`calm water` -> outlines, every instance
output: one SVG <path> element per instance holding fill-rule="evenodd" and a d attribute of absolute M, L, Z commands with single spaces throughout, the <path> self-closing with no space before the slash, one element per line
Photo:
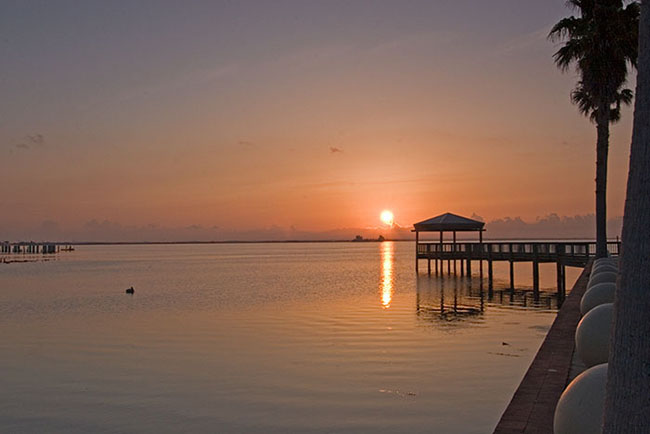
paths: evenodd
<path fill-rule="evenodd" d="M 499 266 L 493 295 L 481 290 L 479 279 L 414 276 L 413 243 L 378 243 L 257 244 L 160 246 L 83 246 L 47 262 L 0 264 L 0 432 L 209 432 L 282 433 L 286 432 L 453 433 L 491 433 L 555 317 L 555 298 L 544 295 L 536 305 L 529 292 L 505 293 L 507 271 Z M 529 265 L 517 269 L 517 287 L 530 287 Z M 551 288 L 556 280 L 551 268 L 542 268 L 542 287 Z M 133 285 L 136 291 L 132 297 L 123 291 Z M 568 284 L 578 275 L 572 270 Z"/>

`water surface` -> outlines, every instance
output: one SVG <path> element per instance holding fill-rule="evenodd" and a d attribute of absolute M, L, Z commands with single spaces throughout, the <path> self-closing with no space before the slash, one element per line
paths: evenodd
<path fill-rule="evenodd" d="M 505 292 L 507 268 L 496 266 L 495 291 L 489 292 L 479 279 L 414 275 L 413 243 L 380 243 L 82 246 L 46 262 L 0 264 L 0 432 L 211 432 L 282 433 L 286 432 L 459 433 L 491 433 L 531 361 L 555 315 L 556 301 L 552 292 L 544 293 L 537 302 L 530 291 Z M 530 288 L 530 270 L 517 266 L 518 289 Z M 542 285 L 550 290 L 556 280 L 550 267 L 542 267 Z M 132 297 L 123 291 L 131 285 L 137 290 Z M 569 285 L 578 274 L 573 270 Z"/>

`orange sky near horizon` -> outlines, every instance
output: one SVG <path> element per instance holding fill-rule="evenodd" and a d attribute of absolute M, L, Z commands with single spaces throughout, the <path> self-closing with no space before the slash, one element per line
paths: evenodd
<path fill-rule="evenodd" d="M 440 2 L 436 8 L 424 2 L 409 3 L 410 7 L 387 3 L 371 12 L 340 4 L 336 33 L 315 6 L 290 5 L 298 24 L 277 11 L 263 24 L 264 10 L 230 10 L 222 5 L 202 12 L 255 24 L 252 36 L 238 34 L 228 43 L 211 45 L 204 40 L 220 41 L 218 31 L 200 16 L 201 11 L 187 11 L 180 17 L 121 4 L 138 18 L 153 13 L 155 21 L 140 28 L 137 18 L 102 16 L 96 5 L 77 12 L 90 22 L 69 32 L 64 25 L 74 15 L 63 7 L 51 12 L 57 16 L 40 30 L 45 12 L 18 6 L 6 14 L 16 22 L 1 31 L 8 41 L 2 48 L 10 61 L 8 78 L 0 87 L 14 104 L 0 110 L 5 122 L 0 130 L 3 143 L 0 228 L 30 227 L 52 220 L 64 227 L 78 227 L 93 219 L 129 225 L 200 226 L 247 230 L 275 225 L 315 231 L 380 225 L 379 214 L 384 208 L 394 211 L 396 224 L 404 226 L 446 211 L 468 216 L 475 213 L 488 220 L 510 216 L 531 220 L 548 214 L 579 215 L 594 213 L 595 129 L 568 101 L 575 74 L 560 74 L 550 58 L 556 47 L 545 38 L 553 22 L 567 14 L 562 1 L 548 5 L 500 0 L 492 4 L 494 16 L 474 2 Z M 632 119 L 631 109 L 625 109 L 622 122 L 612 127 L 609 181 L 609 216 L 622 215 Z M 126 37 L 108 28 L 116 18 Z M 456 15 L 472 7 L 480 9 L 475 15 Z M 388 19 L 384 31 L 374 27 Z M 174 18 L 179 28 L 169 35 Z M 40 69 L 36 70 L 31 58 L 39 59 Z M 397 9 L 403 16 L 390 18 Z"/>

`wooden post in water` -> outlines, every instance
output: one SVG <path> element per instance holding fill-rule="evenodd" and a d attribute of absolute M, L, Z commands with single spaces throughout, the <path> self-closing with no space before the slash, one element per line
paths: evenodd
<path fill-rule="evenodd" d="M 453 258 L 454 256 L 453 263 L 454 275 L 458 274 L 457 273 L 457 265 L 456 254 L 455 254 L 457 249 L 456 246 L 456 231 L 453 231 Z"/>
<path fill-rule="evenodd" d="M 533 292 L 535 301 L 539 301 L 539 263 L 537 260 L 533 260 Z"/>
<path fill-rule="evenodd" d="M 479 268 L 480 278 L 483 279 L 483 259 L 482 261 L 484 251 L 483 248 L 483 243 L 482 234 L 483 230 L 482 230 L 480 231 L 479 232 L 479 245 L 480 251 L 479 258 Z"/>
<path fill-rule="evenodd" d="M 566 292 L 565 266 L 559 260 L 557 263 L 557 288 L 558 304 L 561 305 L 565 298 Z"/>
<path fill-rule="evenodd" d="M 444 265 L 443 254 L 443 232 L 441 229 L 440 232 L 439 247 L 440 267 L 440 274 L 442 275 L 444 270 L 443 269 Z"/>
<path fill-rule="evenodd" d="M 418 257 L 419 239 L 419 234 L 416 230 L 415 232 L 415 267 L 416 275 L 418 272 Z"/>
<path fill-rule="evenodd" d="M 564 301 L 564 299 L 566 296 L 566 268 L 563 263 L 562 266 L 562 301 Z"/>
<path fill-rule="evenodd" d="M 493 284 L 493 262 L 490 258 L 488 261 L 488 288 L 490 298 L 492 296 Z"/>
<path fill-rule="evenodd" d="M 539 272 L 538 251 L 538 247 L 537 243 L 532 245 L 533 251 L 533 288 L 534 300 L 537 301 L 539 300 Z"/>
<path fill-rule="evenodd" d="M 514 293 L 514 261 L 511 260 L 509 263 L 510 265 L 510 288 Z"/>
<path fill-rule="evenodd" d="M 431 274 L 431 259 L 429 258 L 427 258 L 427 270 L 429 277 Z"/>
<path fill-rule="evenodd" d="M 557 259 L 557 266 L 556 270 L 557 276 L 557 288 L 558 306 L 561 306 L 565 298 L 566 293 L 566 289 L 565 266 L 562 257 L 566 252 L 566 245 L 557 243 L 555 247 L 556 251 Z"/>

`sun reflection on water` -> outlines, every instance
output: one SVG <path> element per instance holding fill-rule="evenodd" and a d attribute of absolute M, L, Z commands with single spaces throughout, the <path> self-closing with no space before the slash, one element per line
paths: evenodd
<path fill-rule="evenodd" d="M 381 279 L 381 301 L 383 309 L 389 309 L 392 300 L 394 288 L 393 266 L 394 258 L 394 243 L 389 241 L 381 243 L 381 258 L 382 262 Z"/>

